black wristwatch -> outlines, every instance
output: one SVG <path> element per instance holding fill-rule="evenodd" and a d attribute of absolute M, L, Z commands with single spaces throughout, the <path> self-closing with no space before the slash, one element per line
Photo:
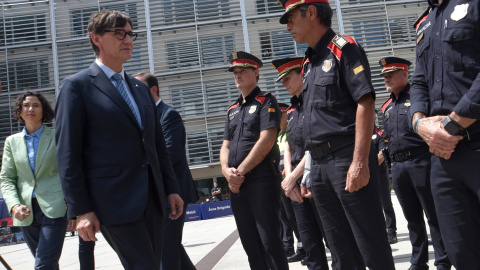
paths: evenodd
<path fill-rule="evenodd" d="M 442 121 L 445 130 L 451 135 L 462 135 L 464 132 L 464 128 L 463 128 L 456 122 L 448 116 Z"/>

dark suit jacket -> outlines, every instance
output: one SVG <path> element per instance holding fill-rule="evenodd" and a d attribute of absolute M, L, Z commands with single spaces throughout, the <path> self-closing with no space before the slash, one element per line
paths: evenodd
<path fill-rule="evenodd" d="M 162 128 L 166 143 L 170 156 L 180 190 L 180 194 L 186 205 L 198 201 L 198 197 L 191 173 L 189 169 L 185 151 L 186 137 L 185 128 L 180 114 L 174 109 L 166 104 L 162 100 L 157 106 L 157 112 Z"/>
<path fill-rule="evenodd" d="M 145 210 L 148 196 L 149 182 L 149 167 L 153 181 L 150 185 L 155 188 L 156 200 L 163 211 L 160 215 L 165 215 L 165 197 L 170 194 L 179 192 L 160 124 L 158 120 L 154 101 L 146 85 L 128 75 L 124 76 L 138 107 L 144 130 L 141 130 L 131 110 L 116 88 L 97 64 L 93 63 L 89 68 L 65 79 L 62 83 L 56 106 L 56 135 L 58 168 L 68 209 L 68 218 L 73 218 L 79 215 L 94 211 L 102 225 L 111 225 L 128 223 L 138 220 Z"/>

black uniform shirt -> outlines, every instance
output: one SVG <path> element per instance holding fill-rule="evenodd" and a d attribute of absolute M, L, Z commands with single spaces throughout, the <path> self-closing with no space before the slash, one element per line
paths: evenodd
<path fill-rule="evenodd" d="M 381 130 L 375 125 L 374 127 L 374 131 L 372 137 L 372 142 L 376 149 L 377 153 L 385 148 L 387 145 L 385 142 L 383 135 L 383 131 Z M 383 168 L 386 164 L 384 160 L 379 166 Z"/>
<path fill-rule="evenodd" d="M 258 86 L 245 98 L 245 104 L 241 94 L 238 101 L 229 107 L 226 118 L 225 125 L 224 135 L 223 139 L 230 141 L 230 145 L 228 161 L 228 166 L 237 168 L 250 152 L 260 136 L 260 132 L 269 128 L 275 127 L 280 128 L 281 113 L 275 97 L 269 93 L 262 92 Z M 273 153 L 277 154 L 276 160 L 279 160 L 279 154 L 278 145 L 275 143 L 267 157 Z"/>
<path fill-rule="evenodd" d="M 374 91 L 371 81 L 370 67 L 363 49 L 352 38 L 345 36 L 337 36 L 333 30 L 329 29 L 313 49 L 309 47 L 306 52 L 306 59 L 304 63 L 304 83 L 303 87 L 304 109 L 304 129 L 305 149 L 308 150 L 321 143 L 327 142 L 338 136 L 355 134 L 355 125 L 358 100 L 366 94 L 371 93 L 374 97 Z"/>
<path fill-rule="evenodd" d="M 303 127 L 303 110 L 301 105 L 302 101 L 302 94 L 298 98 L 294 95 L 291 99 L 291 106 L 287 110 L 287 127 L 286 131 L 287 135 L 287 141 L 290 149 L 291 157 L 291 164 L 296 165 L 300 162 L 304 155 L 304 150 Z"/>
<path fill-rule="evenodd" d="M 447 115 L 453 110 L 459 115 L 480 120 L 480 0 L 454 0 L 444 1 L 439 5 L 430 0 L 430 12 L 426 12 L 416 24 L 417 31 L 416 68 L 412 80 L 411 96 L 412 100 L 412 106 L 410 110 L 410 120 L 415 112 L 422 112 L 428 115 Z"/>
<path fill-rule="evenodd" d="M 410 83 L 406 85 L 399 94 L 399 98 L 397 100 L 392 92 L 390 99 L 387 100 L 382 107 L 384 130 L 383 137 L 388 144 L 389 154 L 392 155 L 418 147 L 427 146 L 424 140 L 410 128 L 408 113 L 410 106 L 411 108 L 410 91 Z"/>

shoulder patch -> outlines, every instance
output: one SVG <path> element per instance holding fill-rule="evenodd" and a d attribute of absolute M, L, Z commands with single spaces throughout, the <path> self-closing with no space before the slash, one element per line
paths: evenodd
<path fill-rule="evenodd" d="M 256 97 L 255 95 L 255 99 L 261 103 L 262 104 L 263 104 L 268 96 L 271 96 L 271 93 L 269 92 L 260 92 Z"/>
<path fill-rule="evenodd" d="M 428 16 L 431 9 L 430 7 L 427 7 L 425 11 L 423 13 L 417 20 L 414 24 L 414 28 L 417 30 L 421 23 L 426 20 Z"/>
<path fill-rule="evenodd" d="M 383 114 L 384 112 L 385 114 L 386 107 L 391 103 L 392 99 L 393 98 L 389 98 L 382 106 L 381 109 Z"/>
<path fill-rule="evenodd" d="M 238 101 L 236 102 L 227 109 L 227 111 L 228 111 L 237 107 L 238 105 Z"/>
<path fill-rule="evenodd" d="M 336 57 L 339 61 L 341 59 L 342 51 L 343 48 L 348 44 L 354 44 L 358 46 L 357 42 L 351 37 L 347 36 L 344 36 L 337 34 L 327 46 L 332 52 Z"/>

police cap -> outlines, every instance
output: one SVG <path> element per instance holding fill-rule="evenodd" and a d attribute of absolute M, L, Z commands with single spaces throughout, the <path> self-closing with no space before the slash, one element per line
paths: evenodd
<path fill-rule="evenodd" d="M 328 0 L 278 0 L 279 3 L 286 9 L 285 13 L 281 16 L 280 20 L 279 20 L 281 24 L 287 24 L 288 22 L 288 16 L 289 12 L 293 10 L 295 8 L 301 5 L 313 3 L 324 3 L 329 4 Z"/>
<path fill-rule="evenodd" d="M 411 64 L 411 62 L 407 60 L 401 58 L 395 57 L 386 57 L 379 60 L 379 63 L 382 68 L 381 74 L 383 74 L 394 71 L 399 70 L 403 70 L 408 71 L 408 69 Z"/>
<path fill-rule="evenodd" d="M 228 69 L 228 71 L 233 72 L 234 68 L 237 67 L 248 67 L 252 68 L 257 69 L 263 66 L 263 64 L 261 60 L 253 55 L 249 53 L 241 51 L 239 51 L 232 53 L 229 57 L 229 61 L 231 65 Z"/>
<path fill-rule="evenodd" d="M 288 104 L 284 103 L 278 103 L 279 107 L 281 112 L 284 113 L 286 112 L 289 106 Z"/>
<path fill-rule="evenodd" d="M 294 69 L 302 67 L 303 57 L 295 57 L 293 58 L 289 58 L 277 59 L 272 61 L 271 64 L 278 72 L 278 77 L 275 82 L 277 82 L 283 78 L 285 76 L 291 71 Z"/>

